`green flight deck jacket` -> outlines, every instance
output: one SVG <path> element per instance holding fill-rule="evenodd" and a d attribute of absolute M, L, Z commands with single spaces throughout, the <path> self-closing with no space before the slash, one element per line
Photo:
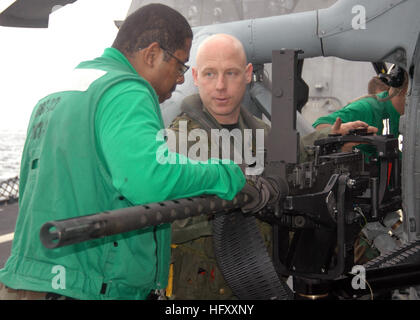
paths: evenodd
<path fill-rule="evenodd" d="M 38 102 L 31 116 L 21 163 L 19 211 L 11 255 L 4 268 L 0 272 L 0 281 L 10 288 L 54 293 L 78 299 L 145 299 L 151 290 L 165 288 L 167 284 L 170 255 L 171 226 L 166 224 L 50 250 L 42 246 L 39 236 L 41 226 L 48 221 L 64 219 L 143 204 L 206 194 L 215 194 L 224 199 L 231 199 L 244 187 L 245 179 L 238 165 L 231 163 L 227 164 L 191 163 L 184 156 L 169 152 L 166 144 L 160 136 L 164 126 L 156 93 L 149 83 L 142 79 L 122 53 L 113 48 L 108 48 L 101 57 L 81 64 L 75 69 L 69 82 Z M 178 161 L 165 162 L 165 157 Z"/>

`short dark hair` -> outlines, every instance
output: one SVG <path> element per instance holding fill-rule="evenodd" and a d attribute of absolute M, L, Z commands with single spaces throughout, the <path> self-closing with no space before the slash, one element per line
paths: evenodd
<path fill-rule="evenodd" d="M 384 91 L 387 91 L 391 88 L 383 82 L 378 76 L 375 76 L 369 81 L 368 86 L 368 93 L 371 94 L 377 94 Z"/>
<path fill-rule="evenodd" d="M 184 49 L 186 39 L 192 39 L 193 35 L 191 27 L 186 19 L 177 11 L 163 4 L 149 4 L 138 9 L 128 16 L 120 28 L 112 47 L 117 49 L 126 55 L 130 55 L 140 48 L 147 48 L 152 42 L 157 42 L 166 49 L 173 52 L 179 49 Z"/>

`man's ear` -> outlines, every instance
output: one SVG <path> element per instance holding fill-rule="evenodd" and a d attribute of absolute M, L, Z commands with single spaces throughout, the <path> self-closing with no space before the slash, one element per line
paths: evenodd
<path fill-rule="evenodd" d="M 144 63 L 148 65 L 149 67 L 153 67 L 155 64 L 157 60 L 157 59 L 162 52 L 162 51 L 159 44 L 156 42 L 152 42 L 148 47 L 143 50 L 143 59 Z"/>
<path fill-rule="evenodd" d="M 250 83 L 252 79 L 253 70 L 253 66 L 250 62 L 246 67 L 245 72 L 246 83 Z"/>
<path fill-rule="evenodd" d="M 192 73 L 195 86 L 199 87 L 198 86 L 198 70 L 194 67 L 191 68 Z"/>

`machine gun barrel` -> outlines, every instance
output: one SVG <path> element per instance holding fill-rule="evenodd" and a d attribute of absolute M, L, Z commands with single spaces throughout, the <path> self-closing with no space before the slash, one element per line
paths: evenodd
<path fill-rule="evenodd" d="M 43 225 L 40 231 L 40 237 L 41 241 L 45 247 L 51 249 L 78 243 L 89 240 L 131 231 L 172 222 L 176 220 L 196 216 L 202 214 L 211 214 L 235 210 L 240 208 L 252 200 L 250 196 L 241 192 L 231 201 L 221 199 L 216 196 L 201 196 L 162 202 L 139 206 L 131 207 L 89 215 L 62 220 L 48 222 Z"/>

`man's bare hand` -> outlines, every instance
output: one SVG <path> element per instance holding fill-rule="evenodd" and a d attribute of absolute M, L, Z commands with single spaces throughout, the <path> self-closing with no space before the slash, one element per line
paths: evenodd
<path fill-rule="evenodd" d="M 344 135 L 348 134 L 351 130 L 358 129 L 367 129 L 368 134 L 369 133 L 377 133 L 378 131 L 377 127 L 370 126 L 366 123 L 362 121 L 355 121 L 346 123 L 342 123 L 342 120 L 338 117 L 333 125 L 332 124 L 331 130 L 331 134 L 339 134 Z"/>
<path fill-rule="evenodd" d="M 376 127 L 370 126 L 366 123 L 362 121 L 355 121 L 346 123 L 342 123 L 342 120 L 338 117 L 335 122 L 331 127 L 330 133 L 333 134 L 339 134 L 344 135 L 348 134 L 351 130 L 358 129 L 367 129 L 368 134 L 369 133 L 374 133 L 374 134 L 378 132 L 378 129 Z M 361 143 L 347 143 L 345 144 L 344 144 L 341 150 L 344 152 L 348 152 L 352 150 L 352 148 L 360 144 Z"/>

